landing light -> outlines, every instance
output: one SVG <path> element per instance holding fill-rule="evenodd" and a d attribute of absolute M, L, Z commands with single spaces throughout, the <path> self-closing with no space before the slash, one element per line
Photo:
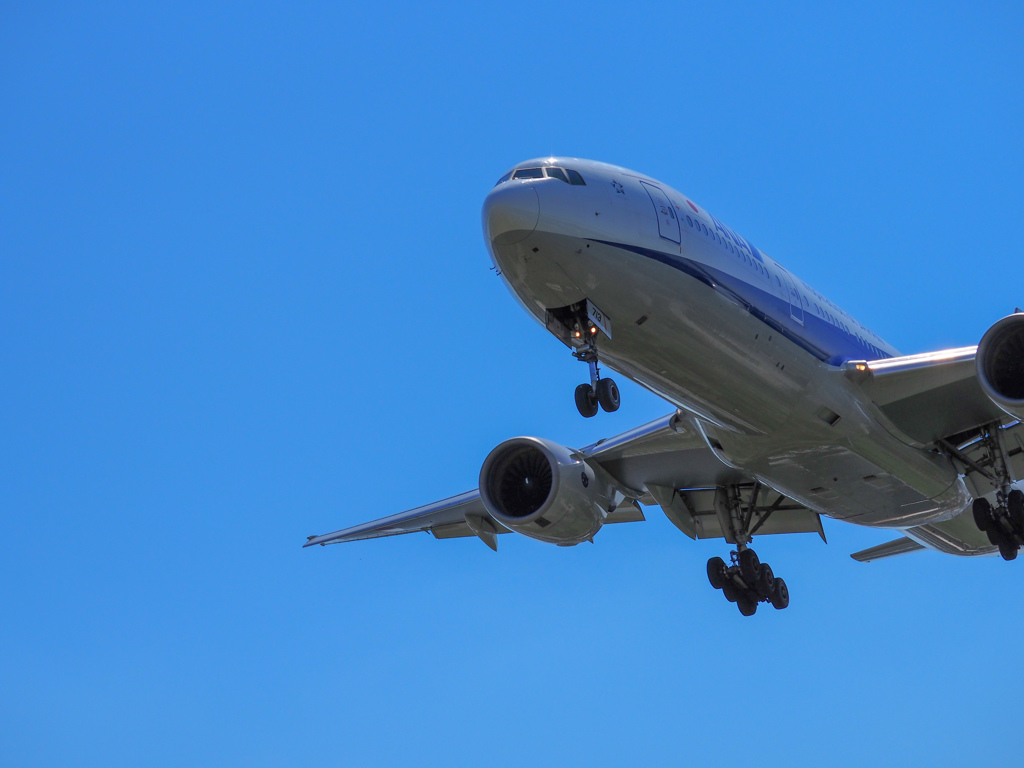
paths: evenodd
<path fill-rule="evenodd" d="M 867 371 L 868 368 L 866 364 L 860 363 L 859 363 L 855 365 L 856 369 L 857 370 L 863 372 L 863 371 Z"/>

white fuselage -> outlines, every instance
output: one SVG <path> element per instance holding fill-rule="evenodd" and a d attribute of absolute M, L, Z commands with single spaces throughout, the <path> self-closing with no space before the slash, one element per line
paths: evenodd
<path fill-rule="evenodd" d="M 873 360 L 898 355 L 895 349 L 682 194 L 647 176 L 606 164 L 570 158 L 550 158 L 518 164 L 517 169 L 551 166 L 577 170 L 586 184 L 571 184 L 557 178 L 509 179 L 495 186 L 484 203 L 484 225 L 494 264 L 514 295 L 539 322 L 548 325 L 551 311 L 588 299 L 612 319 L 612 337 L 599 339 L 600 361 L 693 415 L 710 446 L 723 462 L 723 476 L 738 469 L 823 515 L 864 525 L 905 529 L 936 524 L 957 530 L 958 551 L 989 546 L 982 535 L 954 522 L 972 500 L 954 465 L 898 431 L 841 369 L 850 360 Z"/>

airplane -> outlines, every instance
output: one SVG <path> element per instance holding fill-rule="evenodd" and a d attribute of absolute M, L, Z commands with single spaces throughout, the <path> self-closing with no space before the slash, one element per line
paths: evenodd
<path fill-rule="evenodd" d="M 851 555 L 862 563 L 925 549 L 961 556 L 994 555 L 1013 561 L 1024 542 L 1024 316 L 1020 309 L 994 323 L 975 346 L 905 356 L 687 196 L 650 176 L 605 163 L 562 156 L 521 162 L 502 176 L 483 201 L 483 228 L 493 267 L 522 307 L 588 367 L 589 378 L 575 389 L 575 405 L 583 418 L 620 408 L 619 389 L 600 366 L 614 370 L 667 401 L 675 410 L 658 420 L 575 450 L 542 437 L 514 437 L 493 448 L 482 464 L 478 489 L 398 514 L 307 540 L 305 547 L 425 531 L 440 539 L 476 536 L 496 552 L 498 535 L 512 532 L 563 547 L 591 541 L 606 524 L 644 521 L 644 507 L 656 506 L 690 539 L 724 539 L 734 550 L 707 562 L 708 581 L 747 617 L 763 602 L 781 610 L 789 605 L 789 587 L 751 548 L 753 536 L 816 532 L 824 541 L 821 517 L 897 532 L 897 539 Z"/>

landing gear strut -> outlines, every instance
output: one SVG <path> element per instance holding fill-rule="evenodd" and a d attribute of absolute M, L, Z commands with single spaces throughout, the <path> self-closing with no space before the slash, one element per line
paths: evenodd
<path fill-rule="evenodd" d="M 612 378 L 601 378 L 600 373 L 597 346 L 598 327 L 588 319 L 575 321 L 572 331 L 573 356 L 589 365 L 590 383 L 580 384 L 575 391 L 575 401 L 578 410 L 583 417 L 588 418 L 595 416 L 599 407 L 607 412 L 613 412 L 619 409 L 620 403 L 619 389 Z"/>
<path fill-rule="evenodd" d="M 1013 488 L 1007 456 L 999 431 L 999 425 L 995 424 L 983 430 L 983 435 L 980 444 L 984 446 L 986 457 L 982 460 L 985 466 L 978 462 L 971 462 L 972 468 L 981 473 L 998 486 L 995 506 L 987 498 L 978 498 L 974 500 L 972 509 L 974 520 L 978 528 L 986 534 L 991 544 L 997 547 L 1003 559 L 1009 561 L 1014 560 L 1024 542 L 1024 492 Z"/>
<path fill-rule="evenodd" d="M 736 604 L 740 612 L 745 616 L 754 615 L 760 602 L 769 603 L 779 611 L 789 606 L 789 591 L 784 579 L 775 576 L 771 567 L 766 563 L 761 563 L 755 551 L 749 547 L 753 533 L 773 510 L 769 508 L 767 514 L 761 515 L 760 522 L 752 530 L 750 524 L 755 512 L 760 511 L 757 505 L 761 484 L 755 484 L 749 500 L 745 502 L 737 486 L 723 486 L 716 489 L 715 503 L 716 511 L 728 541 L 737 545 L 737 549 L 731 552 L 731 563 L 727 565 L 721 557 L 712 557 L 707 564 L 707 576 L 713 588 L 722 590 L 727 600 Z"/>

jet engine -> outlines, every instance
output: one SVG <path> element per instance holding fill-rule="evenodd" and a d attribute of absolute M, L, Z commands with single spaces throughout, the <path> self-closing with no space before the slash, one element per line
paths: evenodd
<path fill-rule="evenodd" d="M 570 449 L 540 438 L 520 437 L 503 442 L 488 455 L 481 469 L 479 485 L 481 498 L 488 513 L 508 529 L 542 541 L 568 546 L 592 539 L 605 521 L 609 501 L 607 489 L 587 463 L 575 457 Z"/>
<path fill-rule="evenodd" d="M 1002 410 L 1017 418 L 1024 418 L 1024 313 L 1017 313 L 1003 318 L 995 323 L 984 335 L 978 347 L 975 360 L 978 381 L 989 398 Z"/>

